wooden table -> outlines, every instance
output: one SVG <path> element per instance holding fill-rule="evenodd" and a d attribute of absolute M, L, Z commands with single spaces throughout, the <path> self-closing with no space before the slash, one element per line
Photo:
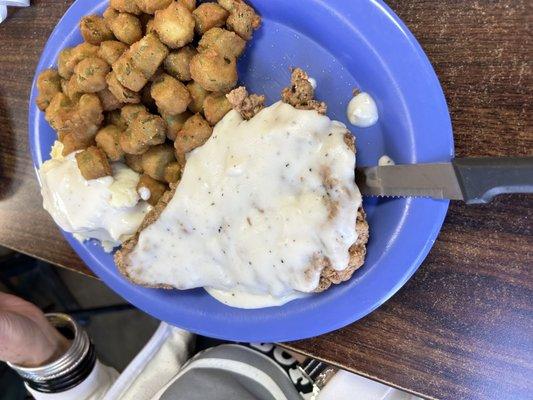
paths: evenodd
<path fill-rule="evenodd" d="M 501 197 L 488 206 L 467 206 L 452 202 L 443 230 L 428 257 L 415 275 L 391 300 L 367 317 L 343 329 L 317 338 L 288 344 L 292 348 L 365 376 L 428 397 L 447 399 L 515 399 L 529 397 L 533 391 L 533 231 L 533 196 Z M 533 17 L 527 0 L 481 0 L 475 1 L 435 0 L 396 0 L 388 2 L 415 34 L 428 54 L 442 82 L 452 114 L 457 156 L 533 155 L 531 51 L 531 34 L 527 28 Z M 0 26 L 0 244 L 62 266 L 90 275 L 89 271 L 62 238 L 50 217 L 43 210 L 27 142 L 27 109 L 31 79 L 46 39 L 71 1 L 33 0 L 32 8 L 11 10 L 9 19 Z"/>

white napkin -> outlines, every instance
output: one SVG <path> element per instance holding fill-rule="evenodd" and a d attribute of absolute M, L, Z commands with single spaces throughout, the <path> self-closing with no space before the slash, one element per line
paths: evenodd
<path fill-rule="evenodd" d="M 0 0 L 0 7 L 5 6 L 26 7 L 30 5 L 30 0 Z"/>

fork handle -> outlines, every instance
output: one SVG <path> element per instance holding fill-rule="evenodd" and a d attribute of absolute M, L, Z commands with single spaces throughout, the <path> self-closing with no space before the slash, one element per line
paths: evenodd
<path fill-rule="evenodd" d="M 464 201 L 468 204 L 478 204 L 490 202 L 496 195 L 508 193 L 533 193 L 533 157 L 488 157 L 484 158 L 456 158 L 452 162 L 463 193 Z"/>

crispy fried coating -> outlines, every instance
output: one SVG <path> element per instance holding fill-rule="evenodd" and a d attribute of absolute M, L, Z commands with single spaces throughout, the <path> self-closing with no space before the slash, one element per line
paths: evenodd
<path fill-rule="evenodd" d="M 135 2 L 140 10 L 145 13 L 149 14 L 153 14 L 158 10 L 164 9 L 165 8 L 169 6 L 172 2 L 172 0 L 135 0 Z"/>
<path fill-rule="evenodd" d="M 196 7 L 196 0 L 177 0 L 178 2 L 179 3 L 185 6 L 188 10 L 192 12 Z"/>
<path fill-rule="evenodd" d="M 137 191 L 140 193 L 145 190 L 148 189 L 150 197 L 146 200 L 150 205 L 155 206 L 159 200 L 163 195 L 167 189 L 167 186 L 163 183 L 156 180 L 145 174 L 140 176 L 139 181 L 137 185 Z"/>
<path fill-rule="evenodd" d="M 283 89 L 281 97 L 282 97 L 282 101 L 293 106 L 298 109 L 310 110 L 314 110 L 322 114 L 326 114 L 327 107 L 325 103 L 314 100 L 314 90 L 308 79 L 309 78 L 306 72 L 299 68 L 295 68 L 292 72 L 291 79 L 291 86 Z"/>
<path fill-rule="evenodd" d="M 208 94 L 208 93 L 202 86 L 192 80 L 191 82 L 187 84 L 187 89 L 190 94 L 191 100 L 190 104 L 188 105 L 188 109 L 193 113 L 201 113 L 203 110 L 203 104 L 204 100 Z"/>
<path fill-rule="evenodd" d="M 165 181 L 164 176 L 166 166 L 170 163 L 175 161 L 174 149 L 171 145 L 165 144 L 150 147 L 142 156 L 142 166 L 144 173 L 159 181 Z"/>
<path fill-rule="evenodd" d="M 235 58 L 220 55 L 214 50 L 209 49 L 198 54 L 192 58 L 190 65 L 190 70 L 192 78 L 207 91 L 227 93 L 237 84 L 237 67 Z"/>
<path fill-rule="evenodd" d="M 108 8 L 103 15 L 104 19 L 116 38 L 121 42 L 130 45 L 138 41 L 142 38 L 142 27 L 139 18 L 134 15 L 127 13 L 119 12 L 112 8 Z"/>
<path fill-rule="evenodd" d="M 102 150 L 94 146 L 75 154 L 78 167 L 82 175 L 86 180 L 90 180 L 112 175 L 111 167 L 105 154 Z"/>
<path fill-rule="evenodd" d="M 246 40 L 250 40 L 254 30 L 258 29 L 261 23 L 261 18 L 255 13 L 254 9 L 247 4 L 242 0 L 218 0 L 218 4 L 219 4 L 230 13 L 228 19 L 227 17 L 226 25 L 229 29 L 237 33 L 241 37 Z"/>
<path fill-rule="evenodd" d="M 223 27 L 229 15 L 229 12 L 219 5 L 215 3 L 201 3 L 192 13 L 195 20 L 195 30 L 197 34 L 202 35 L 210 29 L 216 27 Z"/>
<path fill-rule="evenodd" d="M 182 159 L 185 154 L 197 147 L 203 145 L 212 134 L 212 128 L 206 120 L 199 114 L 195 114 L 186 121 L 182 128 L 178 133 L 175 140 L 174 145 L 176 152 L 177 160 Z"/>
<path fill-rule="evenodd" d="M 186 45 L 192 41 L 194 37 L 194 33 L 195 21 L 191 12 L 183 5 L 173 1 L 166 9 L 155 11 L 154 28 L 162 42 L 169 47 L 173 49 L 177 49 Z"/>
<path fill-rule="evenodd" d="M 170 75 L 162 73 L 158 76 L 151 86 L 151 95 L 161 113 L 174 115 L 179 114 L 185 111 L 191 102 L 191 96 L 185 85 Z"/>
<path fill-rule="evenodd" d="M 211 125 L 215 125 L 217 123 L 232 109 L 232 105 L 225 95 L 213 93 L 206 96 L 203 102 L 203 111 L 205 118 Z"/>
<path fill-rule="evenodd" d="M 204 52 L 208 50 L 213 50 L 225 57 L 234 57 L 236 58 L 240 56 L 244 50 L 246 45 L 246 41 L 233 32 L 222 28 L 215 27 L 207 31 L 202 37 L 199 42 L 198 47 L 198 52 Z"/>
<path fill-rule="evenodd" d="M 182 128 L 184 124 L 192 115 L 188 110 L 178 115 L 165 114 L 163 112 L 162 116 L 167 124 L 167 138 L 174 141 L 178 133 Z"/>
<path fill-rule="evenodd" d="M 181 81 L 187 81 L 191 80 L 190 67 L 190 61 L 197 53 L 196 49 L 190 46 L 186 46 L 176 51 L 172 52 L 166 57 L 163 65 L 167 73 Z"/>
<path fill-rule="evenodd" d="M 121 133 L 119 140 L 121 146 L 125 153 L 132 154 L 141 154 L 147 151 L 150 146 L 152 146 L 164 143 L 166 136 L 166 124 L 162 118 L 158 116 L 146 113 L 140 113 L 129 125 L 127 129 Z"/>
<path fill-rule="evenodd" d="M 142 114 L 149 114 L 149 113 L 146 107 L 142 104 L 137 104 L 133 105 L 128 105 L 124 106 L 121 110 L 121 116 L 124 121 L 125 121 L 127 127 L 128 126 L 129 126 L 135 118 Z"/>
<path fill-rule="evenodd" d="M 63 145 L 62 155 L 65 156 L 75 151 L 86 149 L 91 146 L 95 145 L 94 138 L 82 139 L 78 139 L 70 133 L 63 137 L 61 141 Z"/>
<path fill-rule="evenodd" d="M 111 65 L 128 49 L 127 45 L 119 41 L 115 40 L 106 40 L 108 41 L 103 41 L 100 45 L 98 52 L 98 57 L 104 60 L 110 65 Z"/>
<path fill-rule="evenodd" d="M 95 93 L 105 89 L 107 86 L 106 77 L 110 71 L 110 66 L 103 60 L 97 57 L 89 57 L 79 62 L 74 69 L 76 80 L 76 85 L 79 92 L 84 93 Z"/>
<path fill-rule="evenodd" d="M 248 120 L 254 117 L 264 106 L 265 96 L 253 94 L 249 95 L 245 87 L 241 87 L 237 88 L 232 91 L 226 96 L 233 109 L 240 113 L 244 119 Z"/>
<path fill-rule="evenodd" d="M 80 31 L 82 36 L 86 42 L 95 45 L 100 45 L 103 41 L 112 40 L 114 39 L 114 35 L 110 28 L 107 25 L 105 21 L 101 16 L 97 15 L 90 15 L 83 17 L 80 21 L 79 25 Z"/>
<path fill-rule="evenodd" d="M 57 70 L 51 69 L 46 69 L 40 73 L 36 84 L 38 91 L 38 96 L 36 102 L 38 107 L 41 111 L 45 111 L 49 105 L 54 96 L 62 91 L 61 80 L 60 76 Z"/>
<path fill-rule="evenodd" d="M 79 45 L 72 48 L 67 48 L 61 51 L 58 58 L 58 71 L 60 76 L 65 79 L 69 79 L 74 73 L 74 69 L 79 62 L 86 58 L 92 57 L 96 57 L 99 49 L 99 47 L 88 43 L 83 43 Z"/>
<path fill-rule="evenodd" d="M 130 104 L 135 104 L 140 102 L 140 97 L 139 93 L 133 91 L 123 86 L 118 80 L 114 71 L 111 71 L 106 77 L 106 81 L 108 88 L 111 92 L 121 103 Z"/>
<path fill-rule="evenodd" d="M 139 173 L 143 173 L 142 162 L 142 155 L 126 154 L 124 156 L 126 165 L 127 165 L 134 171 Z"/>
<path fill-rule="evenodd" d="M 177 162 L 170 162 L 170 163 L 166 165 L 164 172 L 164 179 L 167 183 L 171 184 L 172 183 L 177 183 L 181 178 L 182 169 L 180 164 Z"/>
<path fill-rule="evenodd" d="M 96 93 L 101 103 L 103 110 L 107 112 L 119 109 L 123 107 L 124 103 L 120 102 L 109 89 L 107 86 L 105 89 Z"/>
<path fill-rule="evenodd" d="M 114 125 L 107 125 L 99 130 L 95 136 L 95 140 L 98 147 L 103 150 L 107 157 L 112 161 L 117 161 L 123 158 L 124 152 L 120 146 L 119 141 L 121 130 L 120 128 Z"/>
<path fill-rule="evenodd" d="M 133 14 L 135 15 L 139 15 L 143 12 L 141 10 L 137 5 L 137 4 L 135 0 L 110 0 L 110 7 L 120 12 Z"/>

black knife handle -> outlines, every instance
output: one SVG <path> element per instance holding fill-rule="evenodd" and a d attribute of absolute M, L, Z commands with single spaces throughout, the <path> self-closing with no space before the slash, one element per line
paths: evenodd
<path fill-rule="evenodd" d="M 533 193 L 533 157 L 487 157 L 485 158 L 457 158 L 452 161 L 457 176 L 464 196 L 464 201 L 468 204 L 477 204 L 490 202 L 494 196 L 506 193 Z"/>

